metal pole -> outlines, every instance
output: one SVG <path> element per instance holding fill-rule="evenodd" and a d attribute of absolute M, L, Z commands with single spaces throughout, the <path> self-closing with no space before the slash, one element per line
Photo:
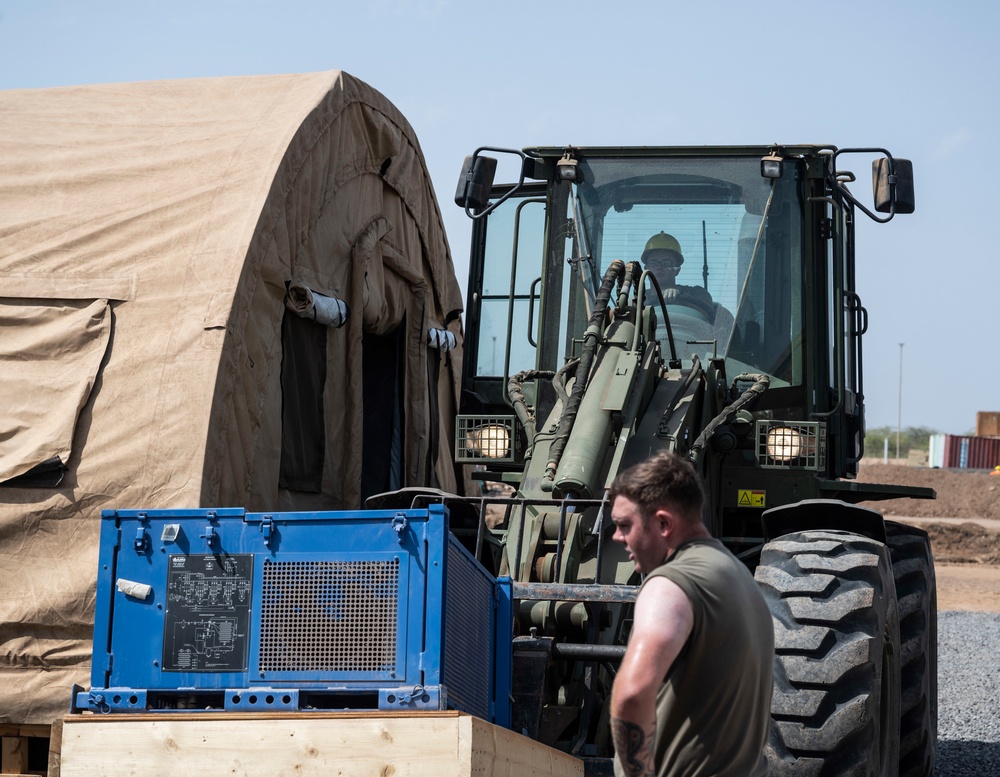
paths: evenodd
<path fill-rule="evenodd" d="M 901 414 L 903 379 L 903 350 L 904 342 L 899 343 L 900 350 L 899 363 L 899 383 L 898 394 L 897 417 L 896 448 L 896 456 L 897 464 L 900 457 Z"/>
<path fill-rule="evenodd" d="M 706 222 L 704 219 L 702 224 L 703 230 L 703 284 L 705 289 L 708 290 L 708 282 L 709 272 L 707 258 L 707 239 Z"/>

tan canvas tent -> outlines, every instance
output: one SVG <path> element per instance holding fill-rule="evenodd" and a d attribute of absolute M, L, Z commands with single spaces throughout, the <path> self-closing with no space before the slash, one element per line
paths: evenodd
<path fill-rule="evenodd" d="M 356 508 L 365 495 L 412 484 L 456 489 L 449 447 L 458 394 L 461 299 L 434 194 L 413 129 L 385 97 L 346 73 L 140 83 L 0 92 L 0 554 L 0 723 L 47 723 L 66 711 L 73 682 L 87 685 L 100 509 L 234 506 L 272 510 Z"/>

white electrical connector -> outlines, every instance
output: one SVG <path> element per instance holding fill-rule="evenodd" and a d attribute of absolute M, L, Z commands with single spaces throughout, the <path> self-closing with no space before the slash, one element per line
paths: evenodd
<path fill-rule="evenodd" d="M 455 348 L 457 344 L 457 339 L 454 333 L 446 329 L 430 328 L 428 331 L 428 343 L 430 347 L 446 352 Z"/>

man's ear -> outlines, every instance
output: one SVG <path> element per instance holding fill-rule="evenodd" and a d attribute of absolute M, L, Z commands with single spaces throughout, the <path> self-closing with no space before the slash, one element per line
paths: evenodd
<path fill-rule="evenodd" d="M 664 537 L 675 528 L 676 522 L 675 516 L 669 511 L 660 508 L 654 515 L 655 525 L 659 534 Z"/>

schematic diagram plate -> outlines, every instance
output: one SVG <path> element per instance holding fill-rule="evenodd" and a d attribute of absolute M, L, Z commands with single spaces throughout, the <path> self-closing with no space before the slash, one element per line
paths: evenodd
<path fill-rule="evenodd" d="M 225 555 L 206 554 L 202 555 L 170 555 L 167 583 L 167 602 L 164 620 L 162 667 L 164 671 L 181 672 L 243 672 L 247 670 L 253 581 L 253 554 Z"/>

